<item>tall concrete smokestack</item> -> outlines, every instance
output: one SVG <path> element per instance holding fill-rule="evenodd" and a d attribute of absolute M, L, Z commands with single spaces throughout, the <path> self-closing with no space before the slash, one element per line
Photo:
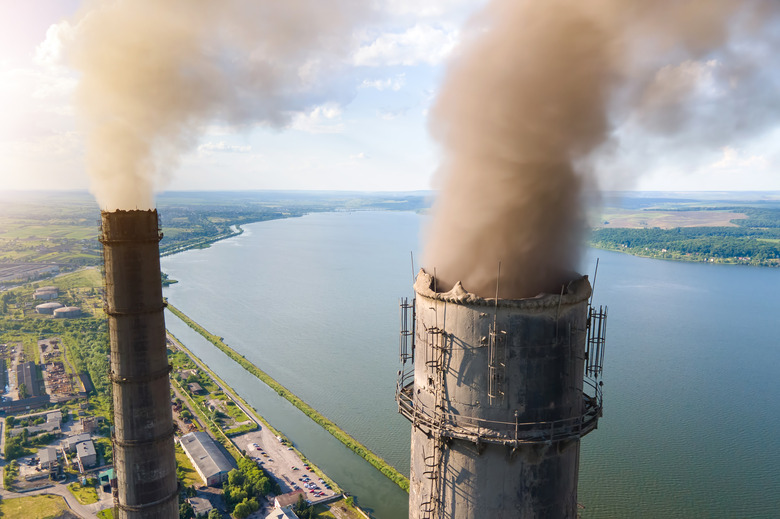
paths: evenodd
<path fill-rule="evenodd" d="M 113 440 L 114 462 L 119 486 L 117 508 L 121 519 L 169 519 L 178 517 L 178 500 L 169 376 L 160 274 L 158 217 L 155 210 L 102 212 L 102 241 L 105 265 L 106 307 L 109 323 L 115 431 Z"/>
<path fill-rule="evenodd" d="M 559 294 L 546 294 L 524 299 L 485 299 L 465 291 L 459 282 L 448 292 L 437 292 L 435 279 L 421 270 L 415 283 L 416 301 L 402 302 L 401 369 L 397 395 L 400 412 L 412 422 L 412 434 L 409 519 L 524 518 L 537 517 L 576 518 L 580 438 L 597 427 L 602 405 L 600 382 L 606 312 L 589 309 L 590 285 L 586 276 L 572 280 Z"/>

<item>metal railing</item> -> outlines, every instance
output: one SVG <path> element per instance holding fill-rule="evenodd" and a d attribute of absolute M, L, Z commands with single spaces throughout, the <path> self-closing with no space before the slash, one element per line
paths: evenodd
<path fill-rule="evenodd" d="M 404 372 L 399 378 L 396 396 L 399 407 L 399 412 L 416 425 L 439 430 L 441 436 L 475 442 L 493 443 L 509 445 L 532 444 L 542 444 L 580 438 L 596 428 L 598 420 L 602 413 L 602 392 L 599 384 L 587 379 L 583 380 L 593 391 L 593 396 L 583 392 L 583 411 L 580 415 L 555 421 L 519 422 L 517 416 L 505 421 L 490 420 L 443 412 L 434 410 L 415 401 L 413 379 L 413 372 Z"/>

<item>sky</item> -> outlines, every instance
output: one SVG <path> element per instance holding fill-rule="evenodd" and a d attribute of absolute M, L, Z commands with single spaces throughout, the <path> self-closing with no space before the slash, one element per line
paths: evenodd
<path fill-rule="evenodd" d="M 232 125 L 220 120 L 200 122 L 194 139 L 157 186 L 157 190 L 215 190 L 282 189 L 385 191 L 436 190 L 440 150 L 429 134 L 428 114 L 435 101 L 449 61 L 458 56 L 463 42 L 463 25 L 485 2 L 470 0 L 376 0 L 371 18 L 354 28 L 350 46 L 338 69 L 338 95 L 321 104 L 306 106 L 281 125 L 241 123 Z M 55 189 L 78 190 L 90 188 L 85 156 L 87 147 L 84 129 L 77 116 L 74 95 L 81 76 L 63 58 L 62 41 L 68 25 L 73 26 L 82 2 L 75 0 L 0 0 L 0 190 Z M 721 140 L 691 156 L 684 149 L 650 161 L 643 159 L 643 142 L 632 142 L 631 134 L 622 140 L 628 159 L 620 175 L 595 173 L 605 189 L 672 191 L 780 190 L 780 129 L 769 129 L 747 139 Z"/>

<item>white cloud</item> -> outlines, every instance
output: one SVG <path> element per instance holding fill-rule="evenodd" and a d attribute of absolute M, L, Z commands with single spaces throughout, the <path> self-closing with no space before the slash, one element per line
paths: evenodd
<path fill-rule="evenodd" d="M 441 63 L 458 43 L 458 30 L 450 27 L 436 27 L 425 24 L 418 24 L 400 33 L 384 33 L 368 44 L 360 47 L 353 56 L 353 64 L 360 66 L 390 66 L 399 65 L 410 66 L 425 63 L 432 65 Z"/>
<path fill-rule="evenodd" d="M 326 104 L 317 106 L 306 113 L 298 113 L 293 119 L 290 125 L 292 129 L 308 133 L 340 133 L 344 131 L 344 125 L 341 121 L 342 110 L 340 106 L 334 103 L 328 103 Z"/>
<path fill-rule="evenodd" d="M 399 16 L 412 15 L 418 18 L 427 17 L 441 17 L 455 12 L 459 13 L 464 12 L 468 13 L 484 2 L 475 2 L 475 0 L 383 0 L 379 4 L 388 14 Z"/>
<path fill-rule="evenodd" d="M 395 78 L 375 79 L 373 80 L 365 79 L 360 86 L 362 88 L 374 88 L 380 91 L 387 90 L 399 91 L 405 85 L 405 74 L 398 74 Z"/>
<path fill-rule="evenodd" d="M 364 160 L 370 157 L 364 152 L 359 153 L 348 156 L 350 160 Z"/>
<path fill-rule="evenodd" d="M 721 159 L 711 164 L 709 168 L 724 170 L 737 170 L 745 168 L 756 169 L 764 169 L 768 167 L 769 162 L 765 156 L 761 155 L 753 155 L 745 157 L 739 150 L 730 146 L 725 146 L 722 150 L 722 155 Z"/>
<path fill-rule="evenodd" d="M 69 40 L 73 35 L 74 29 L 67 20 L 59 23 L 51 25 L 47 31 L 44 41 L 40 43 L 36 49 L 34 59 L 35 63 L 43 67 L 50 68 L 58 68 L 64 66 L 63 47 L 63 42 Z"/>
<path fill-rule="evenodd" d="M 201 144 L 198 148 L 198 152 L 216 152 L 239 153 L 251 153 L 252 147 L 248 145 L 243 146 L 239 145 L 234 145 L 228 144 L 223 141 L 217 142 L 209 142 Z"/>

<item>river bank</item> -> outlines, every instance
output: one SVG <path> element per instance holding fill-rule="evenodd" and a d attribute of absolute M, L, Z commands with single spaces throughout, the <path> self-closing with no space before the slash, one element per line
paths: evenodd
<path fill-rule="evenodd" d="M 244 232 L 243 228 L 239 225 L 234 225 L 229 231 L 214 237 L 204 239 L 180 245 L 171 246 L 171 247 L 160 250 L 160 257 L 168 256 L 189 250 L 206 248 L 219 241 L 239 236 Z"/>
<path fill-rule="evenodd" d="M 606 246 L 602 244 L 592 242 L 588 245 L 595 249 L 621 253 L 636 257 L 671 261 L 697 263 L 703 263 L 723 265 L 736 265 L 773 268 L 780 268 L 780 259 L 763 260 L 758 263 L 749 257 L 722 257 L 704 254 L 683 253 L 664 249 L 640 249 L 630 248 L 623 246 Z"/>

